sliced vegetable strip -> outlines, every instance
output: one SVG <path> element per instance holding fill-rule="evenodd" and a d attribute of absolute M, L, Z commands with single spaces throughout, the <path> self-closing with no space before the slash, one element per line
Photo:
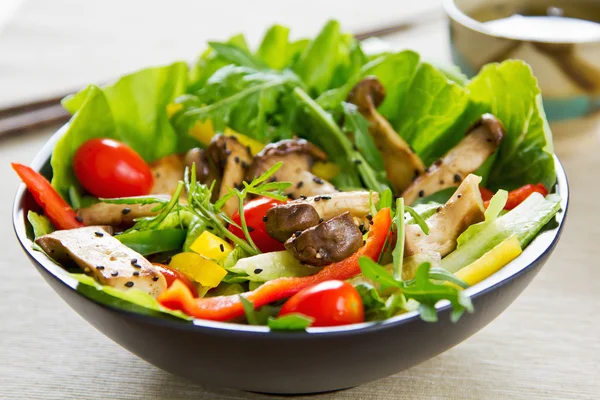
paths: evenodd
<path fill-rule="evenodd" d="M 383 246 L 391 224 L 390 208 L 384 208 L 378 212 L 373 221 L 366 244 L 350 257 L 342 261 L 328 265 L 315 275 L 292 278 L 280 278 L 267 282 L 255 290 L 242 295 L 248 300 L 252 302 L 255 307 L 260 307 L 269 303 L 290 297 L 301 290 L 312 285 L 332 279 L 343 280 L 348 279 L 360 273 L 359 257 L 366 256 L 376 261 Z M 188 314 L 197 318 L 220 321 L 226 321 L 244 315 L 244 310 L 238 295 L 230 296 L 221 296 L 203 299 L 194 299 L 190 291 L 182 284 L 175 283 L 158 297 L 158 301 L 165 307 L 176 310 L 181 310 Z"/>
<path fill-rule="evenodd" d="M 18 163 L 11 163 L 12 167 L 19 176 L 33 196 L 37 204 L 43 209 L 45 214 L 50 220 L 56 228 L 60 230 L 77 228 L 86 226 L 83 223 L 77 220 L 77 214 L 56 191 L 51 185 L 46 178 L 29 167 Z"/>
<path fill-rule="evenodd" d="M 512 210 L 520 204 L 525 200 L 533 193 L 541 193 L 544 197 L 548 195 L 548 191 L 544 185 L 540 183 L 536 184 L 528 184 L 516 189 L 509 192 L 507 201 L 504 207 L 505 210 Z M 480 188 L 485 207 L 489 206 L 489 202 L 493 196 L 493 192 L 486 188 Z"/>

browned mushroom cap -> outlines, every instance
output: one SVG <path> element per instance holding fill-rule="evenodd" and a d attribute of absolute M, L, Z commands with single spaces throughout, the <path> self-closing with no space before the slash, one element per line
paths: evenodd
<path fill-rule="evenodd" d="M 349 213 L 345 213 L 293 236 L 285 242 L 285 247 L 289 251 L 300 261 L 307 264 L 315 266 L 324 266 L 344 259 L 350 256 L 361 247 L 363 240 L 362 234 L 356 225 L 354 224 L 353 219 Z"/>
<path fill-rule="evenodd" d="M 505 133 L 502 123 L 494 116 L 490 114 L 484 114 L 476 125 L 468 131 L 465 137 L 441 159 L 437 161 L 428 169 L 426 173 L 418 177 L 402 195 L 406 204 L 411 204 L 420 197 L 427 196 L 449 187 L 458 186 L 467 175 L 477 170 L 498 147 Z"/>
<path fill-rule="evenodd" d="M 303 195 L 308 196 L 333 193 L 337 192 L 336 188 L 328 182 L 312 174 L 310 170 L 315 161 L 327 161 L 327 156 L 321 149 L 309 142 L 303 139 L 288 139 L 267 145 L 264 149 L 255 156 L 253 162 L 246 175 L 246 180 L 250 181 L 262 174 L 278 162 L 283 162 L 282 166 L 274 175 L 275 180 L 283 182 L 291 182 L 292 186 L 288 189 L 287 194 L 292 198 L 297 198 Z"/>
<path fill-rule="evenodd" d="M 370 123 L 369 131 L 373 138 L 377 148 L 381 151 L 387 176 L 396 193 L 400 193 L 410 185 L 414 177 L 421 174 L 424 170 L 424 165 L 418 156 L 410 147 L 394 130 L 388 121 L 376 111 L 385 97 L 385 91 L 383 85 L 374 77 L 366 77 L 356 85 L 348 95 L 347 101 L 356 105 L 361 113 Z"/>
<path fill-rule="evenodd" d="M 218 134 L 213 137 L 209 145 L 205 150 L 195 149 L 190 150 L 186 156 L 186 162 L 190 167 L 193 162 L 196 166 L 197 181 L 209 185 L 215 180 L 215 189 L 212 196 L 212 200 L 215 201 L 227 193 L 230 188 L 240 187 L 247 169 L 252 159 L 248 149 L 238 141 L 236 137 Z M 221 208 L 230 217 L 235 211 L 237 207 L 236 199 L 232 198 Z"/>
<path fill-rule="evenodd" d="M 184 159 L 185 165 L 189 168 L 195 167 L 197 181 L 209 185 L 215 180 L 215 187 L 219 188 L 221 183 L 221 172 L 219 167 L 207 155 L 206 150 L 198 148 L 193 148 L 187 152 Z M 215 201 L 219 193 L 215 192 L 213 196 Z"/>
<path fill-rule="evenodd" d="M 320 217 L 316 210 L 310 204 L 293 202 L 293 203 L 286 204 L 274 207 L 268 210 L 264 219 L 267 232 L 270 236 L 279 241 L 284 242 L 292 236 L 296 232 L 301 231 L 319 224 Z"/>
<path fill-rule="evenodd" d="M 467 229 L 470 225 L 483 221 L 484 217 L 484 210 L 483 203 L 479 188 L 480 177 L 471 174 L 466 177 L 454 194 L 445 205 L 439 207 L 436 213 L 426 220 L 430 232 L 427 236 L 417 224 L 407 224 L 405 228 L 405 256 L 411 256 L 417 254 L 431 252 L 439 253 L 442 258 L 456 248 L 458 236 Z"/>

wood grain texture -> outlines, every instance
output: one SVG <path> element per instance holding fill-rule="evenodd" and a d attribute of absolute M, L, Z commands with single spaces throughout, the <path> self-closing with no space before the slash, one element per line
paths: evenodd
<path fill-rule="evenodd" d="M 555 147 L 566 168 L 572 191 L 571 207 L 564 234 L 553 256 L 531 285 L 504 314 L 478 334 L 448 352 L 408 371 L 353 389 L 315 396 L 320 399 L 597 399 L 600 395 L 600 319 L 597 312 L 600 296 L 600 214 L 597 210 L 600 139 L 600 117 L 554 125 Z M 106 1 L 94 3 L 74 0 L 27 1 L 0 36 L 0 104 L 9 104 L 107 78 L 146 64 L 194 57 L 206 39 L 223 37 L 234 31 L 246 31 L 256 41 L 267 23 L 277 21 L 294 26 L 299 34 L 312 34 L 330 14 L 338 17 L 352 30 L 408 15 L 438 2 L 425 0 L 407 11 L 407 2 L 370 1 L 379 7 L 363 8 L 364 2 L 327 2 L 307 1 L 250 3 L 228 2 L 224 5 L 182 1 Z M 277 398 L 212 387 L 200 387 L 159 370 L 120 348 L 77 316 L 43 281 L 20 250 L 12 231 L 10 211 L 18 180 L 8 165 L 11 160 L 28 163 L 52 132 L 47 130 L 24 136 L 14 135 L 0 139 L 0 174 L 6 187 L 0 194 L 0 240 L 3 252 L 0 262 L 0 399 L 272 399 Z M 448 52 L 444 22 L 418 29 L 394 38 L 394 43 L 416 49 L 430 58 L 447 60 Z M 248 19 L 242 7 L 260 8 Z M 235 16 L 226 10 L 238 6 Z M 203 17 L 212 12 L 220 18 Z"/>

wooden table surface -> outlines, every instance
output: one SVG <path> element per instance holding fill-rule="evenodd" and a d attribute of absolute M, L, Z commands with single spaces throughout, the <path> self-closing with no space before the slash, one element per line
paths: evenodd
<path fill-rule="evenodd" d="M 568 173 L 572 196 L 565 232 L 553 256 L 524 294 L 498 319 L 470 339 L 451 350 L 408 371 L 349 390 L 315 396 L 320 399 L 596 399 L 600 397 L 600 319 L 597 311 L 600 298 L 600 213 L 596 207 L 600 164 L 600 116 L 553 125 L 556 150 Z M 13 14 L 0 17 L 0 106 L 59 92 L 91 82 L 100 82 L 138 67 L 180 59 L 194 59 L 207 39 L 221 39 L 234 32 L 246 32 L 251 43 L 257 42 L 265 26 L 275 21 L 292 26 L 296 35 L 312 35 L 329 16 L 339 18 L 347 29 L 354 31 L 415 16 L 426 10 L 441 11 L 438 0 L 404 1 L 294 1 L 228 2 L 112 0 L 94 2 L 73 0 L 32 0 L 22 2 Z M 49 129 L 27 135 L 0 138 L 0 173 L 7 187 L 0 194 L 0 241 L 3 250 L 0 266 L 0 398 L 15 399 L 189 399 L 249 399 L 276 398 L 219 388 L 198 386 L 153 367 L 113 343 L 73 312 L 43 281 L 20 250 L 13 233 L 10 212 L 17 180 L 9 165 L 10 160 L 28 163 L 53 131 Z M 449 55 L 445 22 L 442 18 L 390 39 L 396 45 L 416 49 L 428 57 L 448 62 Z"/>

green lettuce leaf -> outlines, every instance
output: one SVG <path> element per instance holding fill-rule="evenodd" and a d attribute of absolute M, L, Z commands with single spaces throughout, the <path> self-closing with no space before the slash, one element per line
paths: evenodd
<path fill-rule="evenodd" d="M 315 274 L 319 269 L 301 264 L 290 252 L 284 250 L 280 251 L 260 254 L 250 257 L 240 259 L 232 266 L 228 265 L 224 266 L 229 272 L 239 275 L 247 276 L 247 280 L 257 282 L 264 282 L 283 277 L 300 277 Z"/>
<path fill-rule="evenodd" d="M 69 186 L 80 187 L 72 170 L 73 156 L 80 145 L 92 138 L 111 138 L 127 143 L 147 161 L 152 161 L 163 156 L 184 151 L 193 146 L 194 140 L 186 134 L 179 136 L 171 126 L 167 116 L 166 108 L 176 97 L 184 92 L 187 78 L 187 65 L 181 61 L 164 67 L 148 68 L 121 78 L 115 84 L 102 88 L 92 85 L 76 94 L 69 96 L 63 100 L 63 106 L 74 115 L 67 127 L 67 131 L 56 144 L 51 161 L 54 174 L 52 184 L 64 198 L 68 198 Z"/>
<path fill-rule="evenodd" d="M 541 92 L 530 67 L 522 61 L 510 60 L 499 64 L 491 64 L 484 67 L 481 71 L 468 85 L 472 102 L 484 105 L 487 112 L 491 112 L 503 122 L 507 132 L 501 143 L 496 159 L 489 175 L 488 186 L 493 189 L 504 189 L 511 190 L 529 183 L 543 183 L 547 188 L 551 188 L 556 180 L 551 132 L 547 122 L 541 101 Z"/>
<path fill-rule="evenodd" d="M 267 321 L 267 324 L 270 329 L 274 331 L 302 331 L 309 327 L 314 321 L 314 318 L 302 314 L 296 313 L 291 313 L 286 315 L 275 318 L 270 316 Z"/>
<path fill-rule="evenodd" d="M 289 28 L 279 25 L 272 25 L 266 32 L 256 54 L 267 66 L 273 69 L 281 70 L 287 66 L 290 60 L 290 55 Z"/>
<path fill-rule="evenodd" d="M 47 217 L 43 215 L 40 215 L 30 210 L 27 215 L 27 218 L 32 227 L 34 235 L 36 239 L 41 236 L 51 233 L 55 230 L 55 228 Z"/>
<path fill-rule="evenodd" d="M 84 274 L 68 274 L 78 281 L 77 291 L 100 303 L 129 311 L 151 316 L 174 317 L 186 320 L 194 319 L 180 311 L 176 311 L 170 310 L 160 305 L 154 297 L 140 290 L 134 288 L 126 291 L 122 291 L 112 287 L 100 284 L 93 278 Z"/>

